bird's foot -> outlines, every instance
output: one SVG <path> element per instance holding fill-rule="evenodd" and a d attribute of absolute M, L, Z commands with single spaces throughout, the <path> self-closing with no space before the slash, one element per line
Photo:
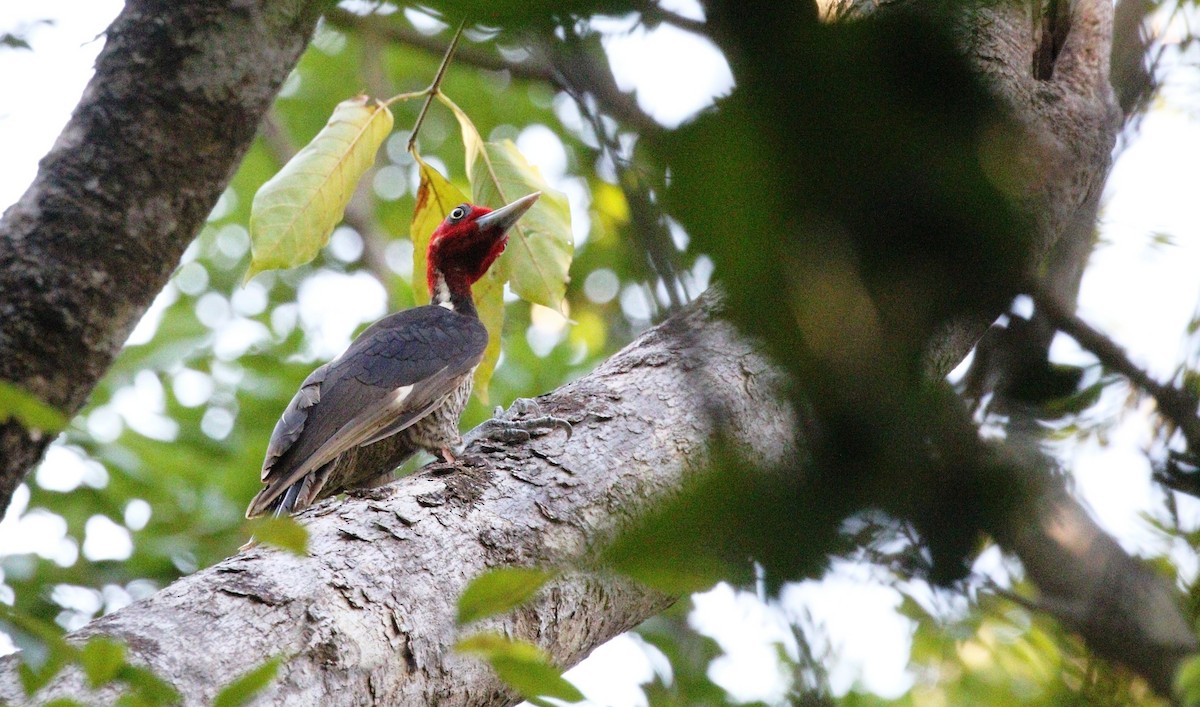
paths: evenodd
<path fill-rule="evenodd" d="M 531 437 L 549 434 L 555 429 L 564 430 L 568 441 L 573 431 L 571 424 L 565 419 L 548 415 L 543 415 L 540 407 L 533 399 L 517 398 L 510 408 L 510 414 L 520 419 L 506 419 L 503 407 L 497 406 L 491 419 L 485 421 L 464 436 L 464 447 L 478 440 L 487 439 L 506 444 L 518 444 L 528 441 Z"/>

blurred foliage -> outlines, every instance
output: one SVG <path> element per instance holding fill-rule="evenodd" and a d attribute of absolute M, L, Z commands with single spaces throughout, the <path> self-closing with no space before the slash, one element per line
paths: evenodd
<path fill-rule="evenodd" d="M 64 428 L 67 422 L 63 413 L 9 382 L 0 381 L 0 423 L 14 417 L 26 428 L 52 433 L 56 433 Z"/>
<path fill-rule="evenodd" d="M 724 691 L 707 677 L 707 668 L 723 652 L 713 639 L 690 630 L 686 622 L 687 602 L 681 602 L 662 614 L 643 623 L 637 630 L 640 637 L 663 654 L 669 661 L 672 673 L 669 680 L 658 674 L 645 689 L 649 704 L 653 707 L 673 705 L 691 705 L 698 707 L 727 704 L 728 698 Z"/>
<path fill-rule="evenodd" d="M 908 596 L 900 611 L 916 623 L 911 658 L 916 684 L 894 704 L 909 705 L 1005 704 L 1071 705 L 1128 705 L 1165 706 L 1170 702 L 1153 694 L 1145 684 L 1122 669 L 1090 656 L 1077 638 L 1070 636 L 1052 621 L 1003 599 L 987 596 L 956 616 L 939 616 Z"/>
<path fill-rule="evenodd" d="M 252 669 L 223 688 L 215 697 L 213 703 L 213 707 L 238 707 L 242 705 L 249 704 L 257 693 L 266 687 L 274 680 L 283 661 L 280 657 L 275 657 Z"/>
<path fill-rule="evenodd" d="M 507 611 L 523 603 L 540 590 L 556 573 L 552 571 L 519 567 L 501 567 L 489 571 L 473 579 L 464 590 L 458 601 L 458 611 L 456 621 L 460 626 L 482 618 Z"/>
<path fill-rule="evenodd" d="M 677 592 L 702 588 L 723 577 L 748 587 L 758 560 L 771 590 L 795 578 L 819 576 L 838 553 L 883 566 L 906 598 L 902 611 L 912 622 L 912 685 L 898 704 L 1156 704 L 1139 682 L 1094 659 L 1060 629 L 1005 600 L 975 598 L 978 585 L 957 583 L 981 546 L 980 520 L 1005 513 L 1017 488 L 964 484 L 955 466 L 978 456 L 976 429 L 947 389 L 924 384 L 923 342 L 953 316 L 1007 306 L 1024 268 L 1026 221 L 1010 204 L 1010 176 L 994 162 L 1009 141 L 1007 123 L 935 25 L 908 19 L 830 27 L 804 2 L 776 8 L 771 23 L 733 3 L 710 3 L 710 19 L 738 82 L 734 93 L 677 130 L 640 134 L 540 78 L 454 63 L 442 85 L 486 140 L 550 160 L 541 176 L 570 199 L 576 249 L 560 313 L 506 297 L 502 352 L 489 389 L 495 403 L 545 392 L 591 370 L 671 305 L 677 284 L 656 279 L 632 230 L 645 205 L 669 214 L 685 236 L 668 243 L 690 295 L 706 287 L 715 262 L 732 316 L 794 375 L 803 413 L 821 421 L 807 454 L 779 481 L 747 478 L 738 450 L 719 449 L 713 473 L 610 550 L 611 561 L 645 581 Z M 5 522 L 9 539 L 40 539 L 0 553 L 1 626 L 25 652 L 30 685 L 77 661 L 94 681 L 122 679 L 156 699 L 153 677 L 140 677 L 113 645 L 67 647 L 53 627 L 73 629 L 229 555 L 254 532 L 300 551 L 304 537 L 244 522 L 241 509 L 258 488 L 262 456 L 275 421 L 304 377 L 383 313 L 424 301 L 412 288 L 414 250 L 409 231 L 420 169 L 406 145 L 420 102 L 394 103 L 395 127 L 329 243 L 313 262 L 239 284 L 250 259 L 249 210 L 254 193 L 316 132 L 350 91 L 382 96 L 423 90 L 436 70 L 441 52 L 390 39 L 387 32 L 323 24 L 274 106 L 263 131 L 172 279 L 88 404 L 20 491 Z M 722 648 L 689 628 L 682 605 L 640 627 L 640 636 L 671 663 L 644 689 L 651 705 L 720 705 L 737 701 L 708 675 Z M 662 23 L 662 9 L 628 0 L 430 2 L 432 8 L 546 35 L 572 14 L 643 12 L 629 26 Z M 1113 417 L 1114 379 L 1069 370 L 1044 412 L 1053 442 L 1099 436 Z M 815 627 L 805 628 L 798 653 L 779 650 L 779 667 L 791 676 L 790 704 L 887 704 L 857 687 L 834 699 L 822 668 L 838 658 Z M 469 644 L 525 693 L 576 697 L 554 668 L 525 648 L 486 635 Z M 435 104 L 420 131 L 420 155 L 468 194 L 466 152 L 454 114 Z M 510 607 L 513 596 L 534 593 L 545 577 L 536 572 L 479 579 L 461 612 L 466 620 Z M 382 27 L 449 42 L 449 33 L 422 9 L 380 4 Z M 521 54 L 515 33 L 490 28 L 468 30 L 464 46 L 502 61 Z M 974 598 L 955 612 L 931 611 L 916 599 L 930 577 Z M 224 689 L 225 703 L 242 704 L 275 676 L 274 658 Z M 571 20 L 559 27 L 600 63 L 604 30 Z M 1185 454 L 1165 425 L 1153 453 L 1161 460 Z M 473 399 L 462 424 L 472 427 L 490 413 Z M 1161 532 L 1196 546 L 1178 517 Z M 1200 467 L 1163 463 L 1161 475 L 1181 478 Z M 1197 381 L 1195 347 L 1179 381 Z M 880 510 L 892 521 L 873 525 L 864 514 Z"/>
<path fill-rule="evenodd" d="M 531 702 L 542 707 L 551 704 L 537 698 L 541 696 L 558 698 L 571 704 L 585 699 L 577 688 L 562 677 L 561 670 L 552 665 L 549 656 L 540 648 L 527 642 L 492 633 L 479 633 L 462 638 L 456 646 L 456 650 L 478 656 L 486 660 L 501 679 Z"/>

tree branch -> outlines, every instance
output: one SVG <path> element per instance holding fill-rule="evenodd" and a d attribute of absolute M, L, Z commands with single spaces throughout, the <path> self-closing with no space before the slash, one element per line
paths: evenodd
<path fill-rule="evenodd" d="M 639 4 L 638 11 L 643 17 L 644 21 L 668 24 L 697 35 L 705 36 L 710 29 L 705 22 L 685 17 L 671 10 L 662 7 L 654 2 L 644 2 Z"/>
<path fill-rule="evenodd" d="M 539 399 L 543 411 L 570 419 L 575 431 L 568 443 L 558 433 L 509 448 L 485 441 L 468 449 L 469 464 L 449 471 L 430 468 L 362 497 L 322 503 L 300 516 L 311 534 L 308 558 L 259 546 L 179 581 L 149 599 L 102 618 L 72 635 L 72 640 L 103 634 L 126 642 L 132 657 L 175 685 L 188 705 L 209 704 L 220 687 L 273 654 L 288 657 L 279 678 L 262 699 L 271 704 L 315 704 L 348 694 L 376 704 L 489 705 L 516 702 L 484 665 L 451 649 L 461 634 L 454 626 L 455 603 L 468 579 L 498 565 L 587 564 L 618 528 L 678 487 L 704 464 L 712 426 L 702 411 L 710 406 L 721 413 L 726 429 L 759 458 L 769 462 L 794 453 L 791 415 L 774 394 L 777 375 L 730 326 L 715 318 L 716 298 L 712 296 L 650 332 L 588 376 Z M 562 664 L 574 664 L 600 643 L 664 609 L 673 599 L 610 576 L 573 573 L 551 584 L 529 606 L 480 626 L 540 643 Z M 89 692 L 80 673 L 66 670 L 38 699 L 67 695 L 95 703 L 112 703 L 112 691 Z M 0 702 L 24 700 L 12 656 L 0 661 Z M 714 385 L 695 385 L 699 374 Z"/>
<path fill-rule="evenodd" d="M 1042 294 L 1035 297 L 1035 305 L 1047 314 L 1055 327 L 1072 337 L 1085 349 L 1093 353 L 1104 366 L 1123 375 L 1139 388 L 1154 397 L 1161 412 L 1181 431 L 1190 449 L 1200 451 L 1200 418 L 1196 417 L 1200 401 L 1187 390 L 1160 383 L 1131 361 L 1122 348 L 1115 342 L 1060 304 L 1054 297 Z"/>

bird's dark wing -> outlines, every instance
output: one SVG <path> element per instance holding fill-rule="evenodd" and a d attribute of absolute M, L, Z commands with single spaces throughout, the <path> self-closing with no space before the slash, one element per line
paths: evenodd
<path fill-rule="evenodd" d="M 248 518 L 269 510 L 276 498 L 307 475 L 314 474 L 304 495 L 315 498 L 325 480 L 319 470 L 348 449 L 400 432 L 430 412 L 481 359 L 487 344 L 487 330 L 477 318 L 464 316 L 439 306 L 426 306 L 395 313 L 371 326 L 339 357 L 310 374 L 283 413 L 271 437 L 262 471 L 263 489 L 249 505 Z"/>

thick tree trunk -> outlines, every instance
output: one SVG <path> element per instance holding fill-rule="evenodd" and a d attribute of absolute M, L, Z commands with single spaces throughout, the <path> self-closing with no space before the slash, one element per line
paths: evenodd
<path fill-rule="evenodd" d="M 306 46 L 322 3 L 317 0 L 220 3 L 201 0 L 158 2 L 131 0 L 108 30 L 92 81 L 52 151 L 42 160 L 36 181 L 0 222 L 0 380 L 13 383 L 70 416 L 79 410 L 197 233 L 249 147 L 264 113 Z M 51 437 L 11 421 L 0 424 L 0 511 L 8 506 L 13 490 L 43 452 Z"/>
<path fill-rule="evenodd" d="M 714 316 L 714 296 L 647 334 L 588 376 L 539 399 L 543 411 L 570 419 L 575 430 L 568 442 L 560 432 L 511 447 L 478 443 L 468 450 L 470 464 L 451 471 L 426 470 L 364 497 L 323 503 L 300 516 L 312 534 L 308 558 L 259 546 L 172 584 L 149 599 L 97 620 L 72 636 L 78 639 L 104 634 L 125 642 L 134 658 L 177 686 L 188 704 L 208 704 L 221 686 L 275 654 L 288 659 L 264 703 L 295 705 L 338 704 L 451 705 L 511 704 L 514 700 L 482 662 L 454 653 L 456 600 L 469 579 L 498 565 L 586 564 L 622 524 L 680 488 L 685 477 L 704 465 L 714 417 L 750 454 L 769 463 L 793 452 L 794 424 L 787 405 L 773 394 L 778 378 L 747 342 Z M 537 642 L 563 664 L 575 664 L 596 646 L 667 607 L 674 599 L 603 574 L 573 573 L 546 586 L 529 605 L 484 626 Z M 38 698 L 87 695 L 87 703 L 110 703 L 112 692 L 89 693 L 79 672 L 67 672 Z M 0 701 L 21 699 L 12 656 L 0 663 Z"/>

